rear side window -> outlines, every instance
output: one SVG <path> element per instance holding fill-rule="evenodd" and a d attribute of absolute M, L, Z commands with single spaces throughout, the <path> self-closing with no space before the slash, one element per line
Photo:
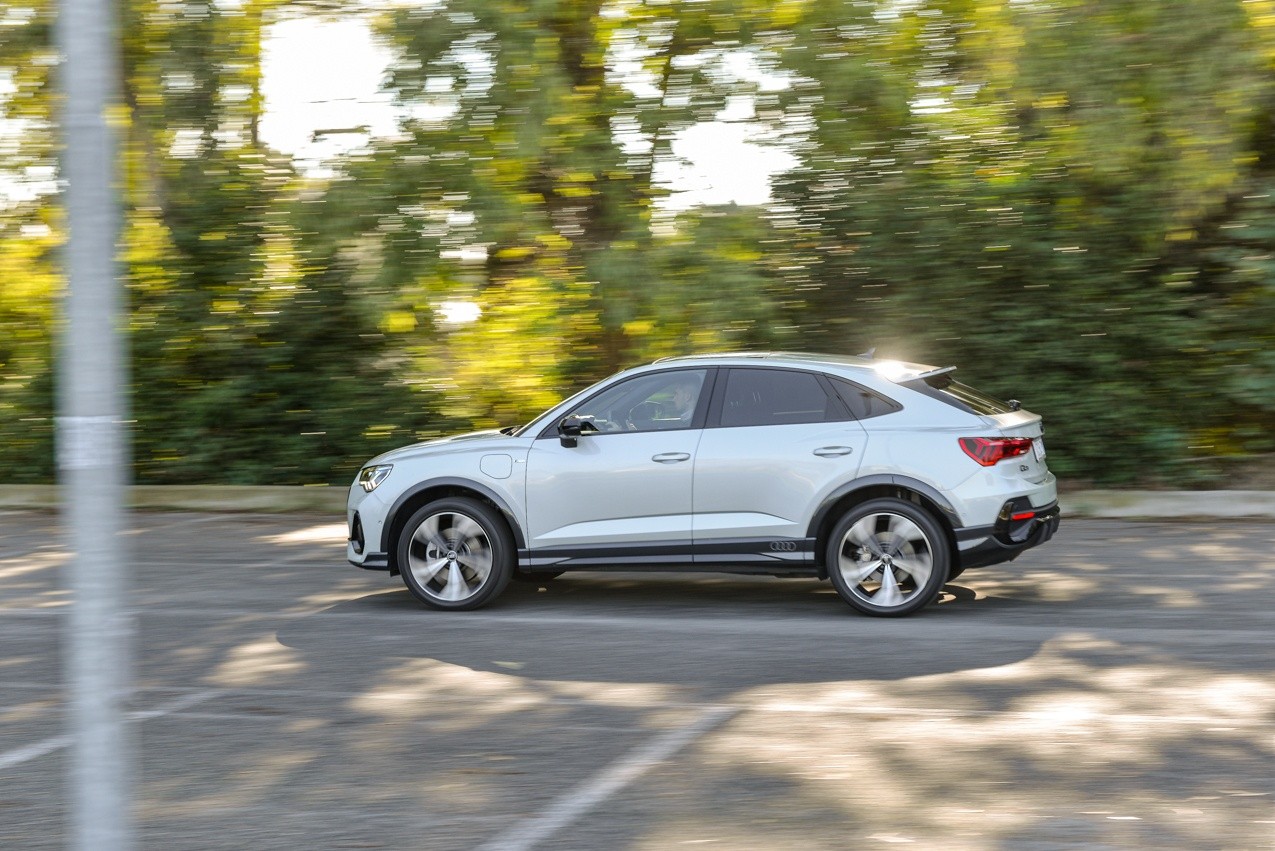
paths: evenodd
<path fill-rule="evenodd" d="M 838 401 L 829 396 L 816 376 L 806 372 L 772 369 L 735 369 L 729 371 L 722 406 L 720 424 L 725 427 L 755 426 L 821 422 L 844 419 L 845 415 Z"/>
<path fill-rule="evenodd" d="M 970 413 L 987 416 L 1008 413 L 1015 409 L 1010 403 L 989 395 L 953 379 L 950 373 L 944 373 L 906 382 L 902 385 Z"/>
<path fill-rule="evenodd" d="M 853 417 L 860 420 L 880 416 L 901 410 L 902 406 L 895 402 L 849 381 L 832 376 L 828 376 L 838 394 L 848 407 Z"/>

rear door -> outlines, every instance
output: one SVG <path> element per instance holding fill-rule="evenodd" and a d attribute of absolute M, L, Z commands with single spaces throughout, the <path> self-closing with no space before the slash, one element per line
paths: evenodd
<path fill-rule="evenodd" d="M 805 563 L 811 558 L 813 543 L 806 538 L 813 509 L 836 487 L 856 476 L 868 437 L 823 375 L 802 370 L 752 367 L 724 370 L 718 380 L 708 427 L 704 430 L 696 456 L 694 495 L 695 563 L 715 564 L 740 563 L 764 564 Z"/>

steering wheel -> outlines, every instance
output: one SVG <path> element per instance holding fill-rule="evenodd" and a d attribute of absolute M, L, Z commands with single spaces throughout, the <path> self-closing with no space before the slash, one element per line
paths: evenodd
<path fill-rule="evenodd" d="M 650 401 L 643 401 L 630 409 L 626 418 L 630 430 L 643 430 L 652 428 L 656 419 L 660 413 L 660 407 L 657 403 Z"/>

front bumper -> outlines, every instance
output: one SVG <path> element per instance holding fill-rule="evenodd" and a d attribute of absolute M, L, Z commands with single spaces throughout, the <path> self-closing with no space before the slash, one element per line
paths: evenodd
<path fill-rule="evenodd" d="M 980 529 L 957 530 L 958 548 L 956 559 L 962 570 L 988 566 L 1013 560 L 1023 552 L 1044 543 L 1052 538 L 1059 528 L 1061 514 L 1057 501 L 1040 508 L 1034 508 L 1029 505 L 1016 506 L 1009 502 L 994 526 Z"/>
<path fill-rule="evenodd" d="M 363 569 L 383 571 L 390 571 L 390 567 L 388 561 L 388 554 L 384 553 L 369 553 L 361 556 L 356 556 L 352 554 L 347 554 L 347 561 L 352 565 Z"/>
<path fill-rule="evenodd" d="M 389 554 L 378 551 L 382 545 L 382 532 L 387 508 L 376 493 L 366 495 L 356 483 L 351 489 L 347 502 L 347 561 L 354 566 L 371 570 L 390 571 Z"/>

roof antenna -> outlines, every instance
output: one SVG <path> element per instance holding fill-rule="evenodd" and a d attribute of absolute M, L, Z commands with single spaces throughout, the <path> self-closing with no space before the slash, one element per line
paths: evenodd
<path fill-rule="evenodd" d="M 875 357 L 876 347 L 874 346 L 869 349 L 865 352 L 858 356 L 867 359 L 872 359 Z"/>

